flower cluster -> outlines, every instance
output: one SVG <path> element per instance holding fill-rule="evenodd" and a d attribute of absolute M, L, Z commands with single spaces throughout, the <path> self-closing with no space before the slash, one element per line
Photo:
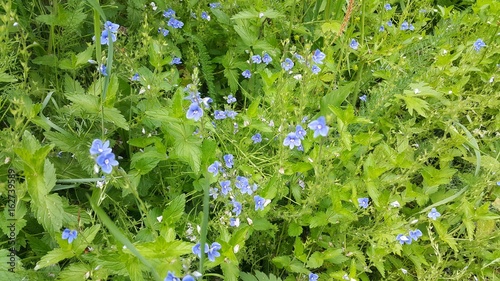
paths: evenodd
<path fill-rule="evenodd" d="M 179 29 L 183 27 L 184 25 L 185 24 L 181 21 L 175 18 L 176 12 L 170 8 L 162 13 L 164 18 L 168 19 L 167 25 L 175 29 Z M 159 28 L 158 31 L 164 35 L 162 36 L 164 36 L 168 35 L 169 31 L 162 28 Z"/>
<path fill-rule="evenodd" d="M 100 40 L 102 45 L 109 45 L 109 37 L 111 36 L 112 43 L 113 41 L 114 43 L 117 39 L 117 33 L 120 26 L 120 25 L 113 23 L 109 21 L 106 21 L 105 25 L 104 23 L 104 29 L 101 34 Z"/>
<path fill-rule="evenodd" d="M 207 255 L 209 260 L 213 262 L 214 262 L 216 258 L 220 256 L 220 253 L 218 252 L 221 248 L 221 244 L 217 243 L 218 242 L 214 242 L 209 246 L 206 242 L 204 251 Z M 201 247 L 200 243 L 197 243 L 192 249 L 193 254 L 197 255 L 200 259 L 201 257 Z"/>
<path fill-rule="evenodd" d="M 196 121 L 200 120 L 203 115 L 203 110 L 202 106 L 206 108 L 210 108 L 209 103 L 211 103 L 212 99 L 207 97 L 205 98 L 201 98 L 201 94 L 197 91 L 196 87 L 190 84 L 184 90 L 189 93 L 189 96 L 184 99 L 190 99 L 191 103 L 186 113 L 186 118 L 189 119 Z"/>
<path fill-rule="evenodd" d="M 327 57 L 326 56 L 321 50 L 317 49 L 312 53 L 311 58 L 311 63 L 310 61 L 306 61 L 302 55 L 298 54 L 294 54 L 295 60 L 296 58 L 299 63 L 305 63 L 309 67 L 310 65 L 311 72 L 314 74 L 318 74 L 321 70 L 321 68 L 317 65 L 319 64 L 323 64 L 323 60 Z M 293 68 L 295 64 L 294 63 L 290 58 L 286 58 L 281 64 L 281 66 L 285 71 L 289 71 Z"/>
<path fill-rule="evenodd" d="M 421 231 L 418 229 L 417 229 L 413 231 L 409 231 L 409 235 L 398 234 L 396 237 L 396 239 L 401 245 L 406 244 L 410 244 L 413 242 L 411 241 L 416 241 L 423 235 Z"/>
<path fill-rule="evenodd" d="M 62 239 L 66 240 L 67 238 L 68 242 L 68 243 L 72 243 L 74 239 L 76 239 L 78 234 L 76 230 L 71 230 L 67 228 L 62 232 Z"/>
<path fill-rule="evenodd" d="M 101 168 L 104 173 L 111 174 L 113 166 L 117 166 L 119 163 L 115 160 L 115 156 L 112 152 L 111 148 L 109 148 L 109 140 L 103 143 L 100 139 L 95 139 L 92 143 L 90 150 L 90 155 L 97 156 L 95 159 L 96 162 Z"/>
<path fill-rule="evenodd" d="M 297 125 L 295 132 L 290 132 L 285 138 L 282 144 L 292 149 L 296 146 L 298 150 L 302 151 L 303 149 L 301 141 L 304 140 L 307 133 L 301 125 Z M 330 128 L 326 124 L 326 120 L 323 115 L 316 120 L 311 121 L 308 125 L 308 128 L 314 131 L 314 139 L 320 135 L 326 137 Z"/>
<path fill-rule="evenodd" d="M 404 31 L 407 30 L 413 31 L 415 29 L 413 25 L 408 23 L 409 22 L 405 21 L 401 24 L 400 29 Z"/>
<path fill-rule="evenodd" d="M 217 120 L 222 120 L 228 118 L 235 119 L 235 118 L 238 114 L 238 113 L 230 109 L 225 109 L 227 110 L 215 110 L 214 113 L 214 118 Z M 231 95 L 230 95 L 225 98 L 228 104 L 231 104 L 236 102 L 236 98 Z"/>

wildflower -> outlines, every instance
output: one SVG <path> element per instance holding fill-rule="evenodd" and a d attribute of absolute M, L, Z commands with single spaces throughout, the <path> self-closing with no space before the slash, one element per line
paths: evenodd
<path fill-rule="evenodd" d="M 474 43 L 473 45 L 475 50 L 478 52 L 479 52 L 481 48 L 486 47 L 486 46 L 485 42 L 481 39 L 477 39 Z"/>
<path fill-rule="evenodd" d="M 200 243 L 198 243 L 194 246 L 193 246 L 192 250 L 193 254 L 194 254 L 201 258 L 201 251 L 200 247 L 201 249 Z M 206 254 L 209 250 L 209 246 L 206 242 L 204 251 Z"/>
<path fill-rule="evenodd" d="M 242 76 L 248 79 L 249 78 L 251 78 L 251 74 L 252 75 L 250 71 L 251 70 L 246 69 L 248 70 L 246 70 L 242 72 Z"/>
<path fill-rule="evenodd" d="M 401 207 L 400 203 L 397 201 L 393 201 L 395 202 L 391 202 L 390 205 L 390 206 L 394 208 L 398 208 Z"/>
<path fill-rule="evenodd" d="M 230 218 L 230 226 L 237 227 L 240 225 L 240 222 L 239 218 Z"/>
<path fill-rule="evenodd" d="M 294 57 L 301 63 L 304 63 L 305 61 L 305 59 L 301 55 L 296 53 L 295 55 L 294 53 Z"/>
<path fill-rule="evenodd" d="M 111 33 L 111 39 L 114 43 L 117 39 L 117 37 L 116 33 L 111 32 L 107 30 L 106 29 L 102 31 L 100 41 L 101 41 L 101 45 L 109 45 L 109 34 Z"/>
<path fill-rule="evenodd" d="M 357 41 L 354 39 L 352 39 L 349 45 L 352 49 L 357 50 L 359 45 Z"/>
<path fill-rule="evenodd" d="M 234 95 L 229 95 L 227 98 L 227 102 L 228 104 L 235 103 L 237 101 L 235 97 L 232 96 Z"/>
<path fill-rule="evenodd" d="M 359 97 L 360 100 L 364 102 L 366 102 L 367 98 L 367 96 L 365 95 L 363 95 Z"/>
<path fill-rule="evenodd" d="M 177 65 L 182 64 L 181 59 L 177 57 L 176 57 L 172 58 L 172 59 L 170 63 L 170 65 L 175 65 L 173 64 Z"/>
<path fill-rule="evenodd" d="M 216 161 L 208 167 L 208 171 L 214 175 L 215 176 L 217 175 L 221 167 L 221 163 L 218 161 Z"/>
<path fill-rule="evenodd" d="M 387 23 L 387 26 L 392 27 L 393 24 L 391 20 L 390 19 Z"/>
<path fill-rule="evenodd" d="M 356 199 L 358 200 L 359 207 L 361 207 L 365 209 L 368 208 L 369 200 L 369 198 L 360 198 Z"/>
<path fill-rule="evenodd" d="M 140 77 L 138 73 L 136 73 L 132 76 L 131 81 L 139 81 Z"/>
<path fill-rule="evenodd" d="M 500 186 L 500 182 L 499 180 L 496 184 L 499 186 Z"/>
<path fill-rule="evenodd" d="M 249 184 L 248 179 L 245 177 L 241 176 L 237 176 L 236 179 L 235 185 L 238 189 L 242 190 L 246 190 L 248 188 Z"/>
<path fill-rule="evenodd" d="M 96 160 L 96 162 L 101 168 L 103 172 L 108 174 L 112 172 L 112 170 L 113 166 L 117 166 L 119 164 L 115 159 L 115 155 L 111 152 L 107 153 L 103 153 L 98 156 Z"/>
<path fill-rule="evenodd" d="M 309 123 L 308 127 L 313 130 L 314 130 L 314 138 L 315 138 L 319 135 L 324 136 L 326 137 L 328 133 L 330 127 L 326 126 L 326 122 L 325 117 L 322 116 L 317 119 Z"/>
<path fill-rule="evenodd" d="M 215 242 L 213 242 L 210 247 L 207 253 L 208 259 L 213 262 L 215 261 L 216 257 L 219 257 L 220 255 L 221 254 L 217 251 L 221 249 L 221 245 L 219 243 Z"/>
<path fill-rule="evenodd" d="M 111 148 L 109 148 L 109 140 L 105 141 L 104 143 L 99 139 L 95 139 L 92 143 L 90 150 L 90 154 L 93 155 L 97 154 L 110 153 L 112 152 Z"/>
<path fill-rule="evenodd" d="M 167 24 L 169 26 L 173 28 L 179 29 L 183 27 L 184 23 L 183 22 L 176 19 L 172 17 L 173 18 L 170 18 Z"/>
<path fill-rule="evenodd" d="M 411 24 L 410 23 L 409 28 L 410 31 L 414 31 L 415 29 L 413 25 Z"/>
<path fill-rule="evenodd" d="M 409 29 L 409 25 L 407 21 L 404 21 L 401 25 L 400 29 L 403 30 L 407 30 Z"/>
<path fill-rule="evenodd" d="M 215 3 L 211 3 L 209 4 L 210 8 L 214 9 L 216 8 L 220 8 L 223 6 L 218 2 L 213 2 Z"/>
<path fill-rule="evenodd" d="M 195 278 L 190 275 L 187 275 L 183 277 L 182 281 L 195 281 Z"/>
<path fill-rule="evenodd" d="M 281 65 L 282 67 L 285 71 L 288 71 L 293 68 L 294 64 L 292 60 L 288 58 L 286 58 L 284 62 L 283 61 Z"/>
<path fill-rule="evenodd" d="M 313 74 L 317 74 L 321 71 L 321 67 L 320 69 L 317 65 L 313 65 L 311 69 L 311 70 Z"/>
<path fill-rule="evenodd" d="M 223 181 L 219 183 L 221 187 L 221 193 L 224 195 L 226 195 L 233 189 L 229 186 L 231 185 L 231 181 L 230 180 L 227 180 Z"/>
<path fill-rule="evenodd" d="M 231 154 L 227 154 L 223 156 L 223 158 L 225 162 L 227 168 L 232 168 L 234 164 L 234 156 Z"/>
<path fill-rule="evenodd" d="M 111 21 L 106 21 L 104 25 L 106 31 L 107 30 L 108 30 L 113 33 L 117 33 L 120 26 L 120 25 L 110 22 Z"/>
<path fill-rule="evenodd" d="M 387 2 L 384 6 L 385 10 L 387 11 L 392 10 L 392 8 L 390 4 L 388 3 Z"/>
<path fill-rule="evenodd" d="M 297 125 L 296 127 L 296 131 L 295 132 L 299 139 L 303 140 L 307 132 L 305 131 L 301 125 Z"/>
<path fill-rule="evenodd" d="M 258 195 L 257 195 L 255 196 L 254 197 L 255 205 L 255 209 L 256 211 L 260 210 L 264 210 L 265 205 L 266 201 L 266 200 Z"/>
<path fill-rule="evenodd" d="M 295 132 L 292 132 L 287 135 L 284 140 L 283 145 L 288 146 L 289 146 L 290 149 L 293 149 L 296 145 L 297 147 L 301 145 L 301 140 L 297 135 Z"/>
<path fill-rule="evenodd" d="M 309 118 L 310 117 L 306 116 L 302 118 L 301 123 L 306 123 Z"/>
<path fill-rule="evenodd" d="M 403 274 L 407 274 L 408 272 L 406 269 L 402 268 L 401 269 L 401 270 Z"/>
<path fill-rule="evenodd" d="M 379 29 L 379 32 L 383 32 L 385 29 L 383 25 L 381 25 Z"/>
<path fill-rule="evenodd" d="M 228 118 L 227 117 L 225 111 L 217 110 L 215 110 L 214 113 L 214 117 L 216 120 L 220 120 Z"/>
<path fill-rule="evenodd" d="M 164 37 L 168 35 L 169 34 L 169 30 L 161 27 L 159 28 L 158 29 L 158 33 L 161 33 Z"/>
<path fill-rule="evenodd" d="M 163 16 L 166 18 L 172 18 L 170 17 L 175 16 L 175 11 L 170 8 L 168 10 L 163 12 Z"/>
<path fill-rule="evenodd" d="M 260 64 L 262 61 L 262 59 L 260 55 L 255 55 L 251 57 L 252 62 L 258 64 Z"/>
<path fill-rule="evenodd" d="M 97 64 L 97 61 L 91 59 L 87 61 L 89 62 L 87 63 L 93 64 Z"/>
<path fill-rule="evenodd" d="M 410 239 L 414 239 L 412 240 L 417 241 L 419 237 L 421 237 L 423 235 L 421 231 L 418 229 L 417 229 L 413 231 L 409 231 L 409 232 Z"/>
<path fill-rule="evenodd" d="M 266 65 L 270 63 L 271 61 L 272 63 L 272 59 L 270 55 L 266 53 L 265 52 L 262 58 L 262 60 Z"/>
<path fill-rule="evenodd" d="M 251 137 L 251 139 L 255 145 L 256 144 L 262 142 L 262 138 L 260 133 L 257 133 Z"/>
<path fill-rule="evenodd" d="M 218 195 L 218 188 L 210 188 L 209 191 L 209 195 L 213 197 L 213 199 L 217 199 Z"/>
<path fill-rule="evenodd" d="M 98 70 L 100 74 L 101 73 L 104 76 L 108 76 L 107 71 L 107 69 L 105 65 L 103 64 L 101 64 Z"/>
<path fill-rule="evenodd" d="M 402 245 L 406 243 L 407 244 L 411 244 L 411 239 L 406 236 L 402 234 L 398 234 L 396 238 L 396 240 L 400 242 L 401 245 L 402 243 Z"/>
<path fill-rule="evenodd" d="M 155 2 L 151 2 L 150 5 L 152 7 L 153 11 L 156 11 L 157 9 L 156 3 Z"/>
<path fill-rule="evenodd" d="M 74 239 L 76 239 L 78 234 L 76 230 L 71 230 L 67 228 L 62 232 L 62 239 L 66 240 L 67 238 L 68 242 L 68 243 L 72 243 Z"/>
<path fill-rule="evenodd" d="M 312 60 L 317 64 L 323 64 L 323 61 L 326 56 L 325 55 L 325 54 L 318 49 L 316 49 L 312 56 Z"/>
<path fill-rule="evenodd" d="M 233 204 L 233 208 L 232 212 L 236 215 L 234 216 L 239 216 L 241 214 L 242 208 L 242 204 L 239 202 L 233 199 L 232 199 L 231 203 Z"/>
<path fill-rule="evenodd" d="M 319 277 L 318 275 L 311 272 L 309 275 L 309 281 L 317 281 Z"/>
<path fill-rule="evenodd" d="M 179 280 L 172 272 L 168 271 L 166 278 L 165 277 L 164 281 L 177 281 Z"/>
<path fill-rule="evenodd" d="M 435 220 L 442 215 L 434 208 L 432 208 L 428 215 L 428 217 L 433 219 L 434 220 Z"/>
<path fill-rule="evenodd" d="M 235 118 L 237 114 L 238 113 L 232 110 L 226 110 L 225 112 L 227 116 L 228 117 L 232 119 L 236 119 Z"/>
<path fill-rule="evenodd" d="M 186 114 L 186 118 L 189 119 L 194 119 L 192 120 L 197 121 L 203 116 L 203 112 L 202 108 L 200 108 L 199 104 L 195 102 L 193 102 L 189 107 L 189 108 Z"/>
<path fill-rule="evenodd" d="M 207 97 L 201 99 L 201 105 L 202 103 L 204 107 L 208 109 L 209 108 L 210 108 L 209 102 L 210 103 L 214 102 L 213 101 L 211 98 Z"/>
<path fill-rule="evenodd" d="M 203 11 L 201 14 L 201 18 L 206 20 L 209 21 L 210 21 L 211 18 L 210 17 L 207 12 Z"/>

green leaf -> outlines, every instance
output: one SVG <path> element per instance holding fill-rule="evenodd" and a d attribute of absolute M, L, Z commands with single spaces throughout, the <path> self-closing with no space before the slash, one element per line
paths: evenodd
<path fill-rule="evenodd" d="M 32 61 L 34 63 L 39 65 L 43 65 L 52 67 L 56 67 L 58 64 L 58 58 L 53 54 L 49 54 L 51 55 L 46 55 L 34 58 Z"/>
<path fill-rule="evenodd" d="M 239 86 L 238 79 L 238 72 L 234 69 L 225 68 L 224 71 L 224 76 L 228 81 L 229 86 L 232 92 L 238 91 L 237 90 Z"/>
<path fill-rule="evenodd" d="M 175 227 L 175 225 L 180 219 L 184 213 L 184 210 L 186 201 L 185 194 L 181 194 L 173 199 L 169 204 L 167 208 L 163 211 L 163 223 L 170 227 Z"/>
<path fill-rule="evenodd" d="M 275 226 L 266 219 L 264 218 L 255 218 L 253 222 L 253 226 L 255 230 L 263 231 L 268 230 L 275 228 Z"/>
<path fill-rule="evenodd" d="M 64 250 L 60 248 L 57 248 L 50 251 L 45 255 L 41 258 L 41 259 L 36 265 L 34 269 L 35 271 L 43 268 L 49 266 L 53 265 L 65 259 L 71 258 L 71 257 L 75 256 L 75 253 L 71 250 Z"/>
<path fill-rule="evenodd" d="M 32 205 L 31 207 L 33 211 L 35 216 L 40 224 L 48 231 L 53 232 L 57 232 L 62 226 L 63 215 L 64 213 L 62 201 L 60 196 L 56 194 L 52 194 L 48 195 L 40 196 L 38 195 L 32 196 Z"/>
<path fill-rule="evenodd" d="M 169 132 L 174 139 L 174 144 L 172 153 L 172 157 L 176 157 L 190 165 L 191 169 L 196 173 L 200 172 L 201 158 L 202 154 L 201 149 L 202 140 L 198 137 L 193 135 L 193 128 L 186 124 L 173 123 L 169 123 L 167 126 Z"/>
<path fill-rule="evenodd" d="M 17 81 L 17 79 L 13 76 L 9 74 L 3 72 L 1 73 L 0 74 L 0 83 L 12 83 Z"/>
<path fill-rule="evenodd" d="M 413 117 L 413 112 L 414 110 L 420 115 L 426 118 L 427 118 L 427 113 L 425 113 L 429 110 L 429 106 L 428 103 L 424 100 L 420 98 L 415 96 L 414 94 L 406 95 L 397 94 L 393 96 L 404 101 L 408 110 L 411 116 L 412 115 Z"/>
<path fill-rule="evenodd" d="M 220 266 L 222 270 L 224 278 L 224 280 L 231 281 L 238 281 L 238 277 L 240 273 L 239 268 L 237 264 L 230 261 L 228 262 L 224 262 L 220 264 Z"/>
<path fill-rule="evenodd" d="M 92 58 L 94 47 L 93 45 L 89 45 L 86 50 L 76 55 L 77 60 L 76 61 L 76 67 L 82 66 L 83 65 L 87 65 L 89 60 Z"/>
<path fill-rule="evenodd" d="M 288 235 L 292 237 L 294 237 L 299 236 L 303 231 L 303 227 L 298 224 L 293 222 L 289 225 L 288 230 Z"/>
<path fill-rule="evenodd" d="M 157 166 L 160 161 L 167 159 L 166 155 L 158 152 L 154 149 L 150 149 L 144 152 L 139 152 L 135 153 L 132 157 L 131 164 L 131 169 L 136 169 L 140 175 L 144 175 L 148 173 Z"/>
<path fill-rule="evenodd" d="M 356 84 L 356 82 L 350 82 L 329 93 L 322 98 L 320 103 L 321 107 L 321 113 L 324 114 L 328 112 L 328 108 L 329 106 L 336 107 L 340 107 L 341 105 L 346 99 L 353 90 Z"/>
<path fill-rule="evenodd" d="M 258 31 L 255 27 L 250 25 L 247 23 L 240 22 L 239 24 L 233 26 L 235 31 L 236 31 L 241 38 L 244 44 L 249 47 L 254 45 L 258 39 Z"/>
<path fill-rule="evenodd" d="M 93 271 L 92 270 L 92 266 L 90 264 L 78 263 L 72 263 L 68 265 L 70 266 L 65 267 L 63 271 L 58 275 L 58 280 L 63 281 L 65 281 L 86 280 L 86 274 Z"/>
<path fill-rule="evenodd" d="M 310 268 L 317 268 L 323 265 L 324 260 L 321 253 L 319 252 L 314 252 L 309 258 L 309 259 L 306 266 Z"/>
<path fill-rule="evenodd" d="M 105 121 L 110 122 L 119 127 L 126 130 L 129 130 L 128 122 L 127 121 L 118 109 L 114 108 L 109 108 L 105 107 L 104 110 L 104 117 Z"/>

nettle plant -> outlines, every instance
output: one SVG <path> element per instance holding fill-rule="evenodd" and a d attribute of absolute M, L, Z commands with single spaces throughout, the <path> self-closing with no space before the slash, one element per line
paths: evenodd
<path fill-rule="evenodd" d="M 9 204 L 7 185 L 0 186 L 3 201 L 14 208 L 14 237 L 8 207 L 0 214 L 4 245 L 14 240 L 15 273 L 8 273 L 9 263 L 1 263 L 0 279 L 75 280 L 411 280 L 493 280 L 498 276 L 500 189 L 499 97 L 497 81 L 500 61 L 498 3 L 486 0 L 442 8 L 430 0 L 413 3 L 370 1 L 292 1 L 180 2 L 112 1 L 104 3 L 92 0 L 54 3 L 50 9 L 37 2 L 21 8 L 8 1 L 3 8 L 11 18 L 0 19 L 10 28 L 2 29 L 0 45 L 9 55 L 0 77 L 0 85 L 6 94 L 2 99 L 1 174 L 7 176 L 9 167 L 17 172 L 15 204 Z M 0 250 L 10 260 L 8 248 Z M 29 25 L 40 27 L 31 33 Z"/>

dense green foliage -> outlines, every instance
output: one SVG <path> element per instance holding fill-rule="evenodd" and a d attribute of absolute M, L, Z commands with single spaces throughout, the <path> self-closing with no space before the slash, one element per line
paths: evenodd
<path fill-rule="evenodd" d="M 70 0 L 38 1 L 5 0 L 0 8 L 0 199 L 3 208 L 0 217 L 0 280 L 179 280 L 190 275 L 199 280 L 495 280 L 500 277 L 500 2 L 493 0 L 463 1 L 266 0 L 209 2 L 202 0 L 152 2 L 144 0 Z M 197 242 L 210 248 L 196 255 Z"/>

